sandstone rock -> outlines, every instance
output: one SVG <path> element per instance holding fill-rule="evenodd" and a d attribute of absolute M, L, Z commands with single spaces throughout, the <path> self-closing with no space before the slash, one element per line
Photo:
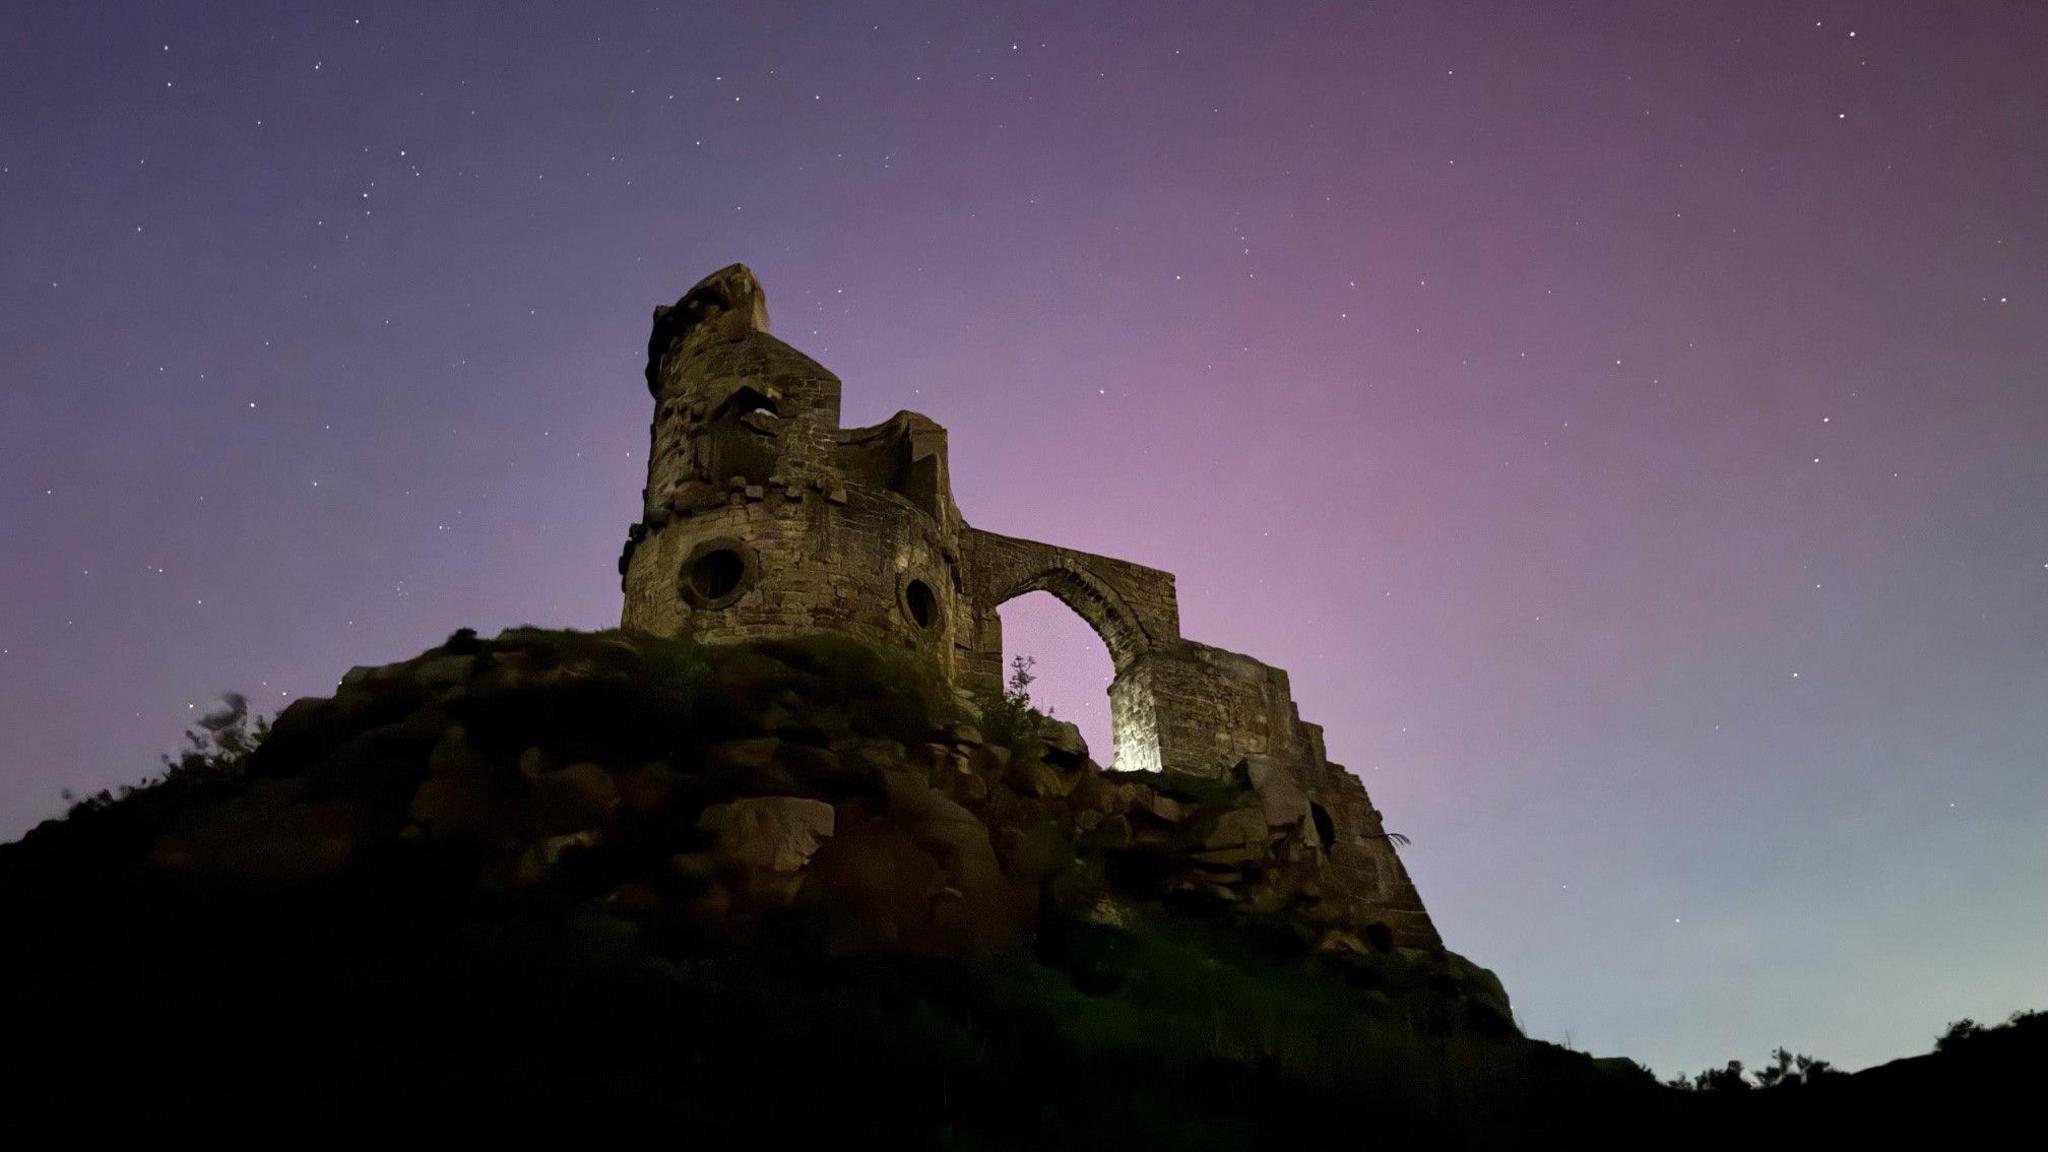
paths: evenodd
<path fill-rule="evenodd" d="M 784 742 L 777 751 L 774 760 L 777 768 L 790 774 L 801 784 L 810 787 L 830 787 L 849 775 L 860 776 L 865 774 L 845 767 L 837 755 L 828 749 L 810 744 Z"/>
<path fill-rule="evenodd" d="M 724 852 L 736 861 L 772 871 L 794 871 L 803 867 L 818 849 L 822 840 L 835 834 L 835 813 L 832 805 L 816 800 L 780 796 L 742 799 L 708 806 L 699 818 L 698 828 L 715 833 Z"/>
<path fill-rule="evenodd" d="M 1058 798 L 1066 793 L 1066 785 L 1057 772 L 1048 764 L 1040 760 L 1028 760 L 1012 765 L 1006 775 L 1006 782 L 1020 794 L 1040 799 Z"/>
<path fill-rule="evenodd" d="M 628 810 L 643 814 L 659 811 L 667 805 L 675 784 L 676 774 L 672 766 L 665 761 L 648 761 L 619 774 L 616 781 L 622 803 Z"/>
<path fill-rule="evenodd" d="M 930 823 L 957 823 L 980 824 L 973 813 L 955 801 L 927 785 L 921 790 L 909 789 L 891 796 L 890 815 L 907 826 L 914 828 Z"/>
<path fill-rule="evenodd" d="M 716 875 L 718 868 L 718 860 L 709 853 L 695 852 L 676 854 L 670 858 L 670 873 L 678 879 L 685 881 L 705 881 Z"/>
<path fill-rule="evenodd" d="M 1364 956 L 1371 956 L 1371 951 L 1365 943 L 1352 933 L 1333 929 L 1324 932 L 1316 947 L 1318 951 L 1329 953 L 1343 953 Z"/>
<path fill-rule="evenodd" d="M 1169 891 L 1200 897 L 1224 903 L 1238 903 L 1239 895 L 1228 886 L 1213 882 L 1204 877 L 1187 876 L 1177 879 L 1168 885 Z"/>
<path fill-rule="evenodd" d="M 815 881 L 806 890 L 816 897 L 829 925 L 830 948 L 838 953 L 892 950 L 913 946 L 929 925 L 932 896 L 949 882 L 939 864 L 897 821 L 863 813 L 856 802 L 843 814 L 837 834 L 820 849 L 809 871 Z"/>
<path fill-rule="evenodd" d="M 871 738 L 857 738 L 836 743 L 833 748 L 845 772 L 852 777 L 881 782 L 885 770 L 900 769 L 905 765 L 907 752 L 903 744 L 894 740 Z"/>
<path fill-rule="evenodd" d="M 1120 928 L 1131 928 L 1139 919 L 1135 909 L 1127 903 L 1105 895 L 1091 904 L 1083 917 L 1088 921 L 1096 924 Z"/>
<path fill-rule="evenodd" d="M 584 762 L 542 775 L 536 780 L 528 803 L 529 821 L 535 828 L 544 832 L 567 832 L 594 827 L 607 821 L 615 814 L 621 803 L 619 791 L 611 776 L 599 764 Z"/>
<path fill-rule="evenodd" d="M 1203 848 L 1218 849 L 1243 845 L 1265 845 L 1270 835 L 1262 808 L 1235 808 L 1223 812 L 1203 840 Z"/>
<path fill-rule="evenodd" d="M 1069 806 L 1084 813 L 1105 814 L 1116 806 L 1116 792 L 1114 787 L 1105 781 L 1099 773 L 1091 773 L 1084 770 L 1068 792 Z"/>
<path fill-rule="evenodd" d="M 785 697 L 770 703 L 761 712 L 759 726 L 762 731 L 785 740 L 801 743 L 823 743 L 830 735 L 819 726 L 817 712 L 788 692 Z"/>
<path fill-rule="evenodd" d="M 428 756 L 428 773 L 434 777 L 481 776 L 488 768 L 488 762 L 470 743 L 466 729 L 461 724 L 447 724 Z"/>
<path fill-rule="evenodd" d="M 599 833 L 594 830 L 585 830 L 573 833 L 549 837 L 526 847 L 518 862 L 516 878 L 517 884 L 528 885 L 538 883 L 546 879 L 563 856 L 571 850 L 590 847 L 599 841 Z"/>
<path fill-rule="evenodd" d="M 800 791 L 800 786 L 794 775 L 777 764 L 784 741 L 771 736 L 728 741 L 713 746 L 708 753 L 709 766 L 727 788 L 743 792 L 767 792 L 785 794 Z"/>
<path fill-rule="evenodd" d="M 1255 755 L 1246 758 L 1237 765 L 1234 772 L 1238 779 L 1258 794 L 1268 825 L 1272 827 L 1294 827 L 1310 815 L 1308 796 L 1281 762 L 1269 756 Z"/>
<path fill-rule="evenodd" d="M 1133 830 L 1129 819 L 1121 813 L 1115 813 L 1102 819 L 1089 834 L 1088 843 L 1095 847 L 1113 849 L 1131 846 L 1133 839 Z"/>
<path fill-rule="evenodd" d="M 932 817 L 911 828 L 919 844 L 934 856 L 946 873 L 952 887 L 967 893 L 987 893 L 1002 881 L 1002 871 L 990 839 L 988 828 L 964 809 L 941 796 L 944 807 L 953 810 L 949 812 L 935 807 Z"/>
<path fill-rule="evenodd" d="M 1172 797 L 1145 789 L 1137 797 L 1137 807 L 1164 821 L 1177 824 L 1183 821 L 1187 814 L 1187 806 Z"/>
<path fill-rule="evenodd" d="M 1088 758 L 1088 748 L 1077 725 L 1070 721 L 1051 720 L 1046 724 L 1042 737 L 1045 747 L 1045 759 L 1054 764 L 1064 766 L 1077 766 Z"/>
<path fill-rule="evenodd" d="M 422 782 L 414 792 L 407 809 L 408 818 L 426 827 L 427 835 L 434 840 L 467 839 L 483 832 L 489 826 L 489 797 L 481 784 L 473 779 L 450 776 L 434 776 Z"/>
<path fill-rule="evenodd" d="M 1014 826 L 1000 828 L 996 838 L 997 857 L 1005 875 L 1034 882 L 1054 874 L 1069 864 L 1073 859 L 1072 845 L 1064 830 L 1055 821 L 1041 820 L 1022 827 Z"/>
<path fill-rule="evenodd" d="M 448 655 L 427 660 L 418 665 L 413 674 L 415 681 L 423 687 L 436 690 L 459 686 L 467 682 L 476 667 L 477 659 L 474 655 Z"/>
<path fill-rule="evenodd" d="M 1497 1013 L 1505 1021 L 1513 1021 L 1513 1010 L 1507 993 L 1502 983 L 1494 972 L 1473 963 L 1456 952 L 1445 952 L 1452 978 L 1456 980 L 1467 997 Z"/>
<path fill-rule="evenodd" d="M 415 708 L 395 721 L 374 726 L 361 733 L 358 739 L 375 745 L 378 756 L 397 756 L 417 762 L 428 757 L 436 745 L 446 738 L 452 723 L 446 711 L 439 704 L 429 703 Z M 446 761 L 451 767 L 466 771 L 488 771 L 488 762 L 477 756 Z M 449 753 L 455 752 L 457 746 L 451 746 Z"/>
<path fill-rule="evenodd" d="M 275 717 L 271 724 L 271 738 L 275 740 L 281 732 L 288 736 L 296 736 L 303 732 L 309 738 L 318 739 L 332 731 L 343 710 L 331 698 L 307 696 L 294 700 Z"/>

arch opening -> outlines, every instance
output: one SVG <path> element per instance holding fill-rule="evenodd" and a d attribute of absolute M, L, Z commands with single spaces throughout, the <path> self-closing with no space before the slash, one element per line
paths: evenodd
<path fill-rule="evenodd" d="M 1035 678 L 1029 689 L 1034 705 L 1057 718 L 1077 724 L 1094 760 L 1109 767 L 1115 756 L 1109 688 L 1116 673 L 1107 645 L 1091 623 L 1063 601 L 1046 590 L 1027 591 L 1002 603 L 997 609 L 1002 625 L 1002 662 L 1006 682 L 1014 659 L 1021 656 L 1034 661 L 1031 671 Z"/>

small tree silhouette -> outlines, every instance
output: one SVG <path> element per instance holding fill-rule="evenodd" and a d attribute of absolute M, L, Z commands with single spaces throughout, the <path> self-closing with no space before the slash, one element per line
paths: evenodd
<path fill-rule="evenodd" d="M 186 732 L 187 747 L 174 759 L 168 753 L 161 758 L 165 766 L 164 782 L 229 779 L 242 777 L 250 756 L 269 734 L 270 726 L 267 718 L 259 717 L 251 722 L 247 698 L 240 693 L 228 692 L 222 695 L 222 708 L 203 715 L 197 722 L 197 727 Z"/>
<path fill-rule="evenodd" d="M 1697 1090 L 1708 1091 L 1739 1091 L 1752 1089 L 1753 1085 L 1744 1075 L 1744 1066 L 1740 1060 L 1730 1060 L 1724 1068 L 1702 1071 L 1695 1076 L 1694 1085 Z"/>
<path fill-rule="evenodd" d="M 1796 1054 L 1781 1046 L 1772 1053 L 1773 1063 L 1758 1069 L 1755 1075 L 1760 1087 L 1803 1086 L 1839 1074 L 1829 1062 L 1804 1054 Z"/>
<path fill-rule="evenodd" d="M 1950 1024 L 1944 1034 L 1935 1041 L 1935 1051 L 1940 1052 L 1950 1051 L 1975 1039 L 1985 1031 L 1974 1019 L 1966 1017 Z"/>
<path fill-rule="evenodd" d="M 984 704 L 982 722 L 984 737 L 995 744 L 1011 748 L 1014 753 L 1029 754 L 1032 750 L 1031 745 L 1043 732 L 1048 713 L 1041 713 L 1031 702 L 1030 687 L 1035 681 L 1035 658 L 1017 654 L 1010 663 L 1010 674 L 1000 696 Z"/>
<path fill-rule="evenodd" d="M 166 788 L 175 789 L 237 781 L 245 775 L 249 758 L 270 734 L 270 721 L 262 716 L 251 720 L 247 698 L 240 693 L 228 692 L 221 695 L 221 707 L 202 715 L 184 735 L 188 746 L 174 756 L 165 753 L 161 758 L 164 769 L 161 775 L 133 784 L 80 797 L 68 788 L 59 792 L 72 814 L 95 812 L 138 794 Z"/>

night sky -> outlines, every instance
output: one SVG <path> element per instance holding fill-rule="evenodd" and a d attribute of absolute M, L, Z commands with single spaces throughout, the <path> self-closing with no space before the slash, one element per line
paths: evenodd
<path fill-rule="evenodd" d="M 266 711 L 331 688 L 349 665 L 407 658 L 461 626 L 613 626 L 621 603 L 614 563 L 638 506 L 652 406 L 641 375 L 650 311 L 727 262 L 746 261 L 766 285 L 774 331 L 842 376 L 848 426 L 914 408 L 949 426 L 957 500 L 971 523 L 1176 571 L 1186 634 L 1288 668 L 1302 712 L 1367 784 L 1450 946 L 1499 971 L 1531 1033 L 1675 1072 L 1787 1045 L 1855 1067 L 1926 1049 L 1948 1021 L 2048 1006 L 2048 6 L 2037 3 L 856 5 L 86 3 L 9 2 L 0 28 L 0 837 L 62 811 L 60 795 L 137 781 L 221 690 L 243 689 Z M 1010 650 L 1037 658 L 1042 700 L 1082 723 L 1105 759 L 1107 653 L 1080 621 L 1041 593 L 1007 608 Z"/>

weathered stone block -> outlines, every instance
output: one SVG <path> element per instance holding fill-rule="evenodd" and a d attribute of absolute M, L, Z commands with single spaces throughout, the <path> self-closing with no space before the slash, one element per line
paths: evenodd
<path fill-rule="evenodd" d="M 708 806 L 701 815 L 697 827 L 714 834 L 726 856 L 740 863 L 773 871 L 791 872 L 803 867 L 825 839 L 835 834 L 835 812 L 833 806 L 822 801 L 791 797 L 765 797 L 742 799 Z"/>

